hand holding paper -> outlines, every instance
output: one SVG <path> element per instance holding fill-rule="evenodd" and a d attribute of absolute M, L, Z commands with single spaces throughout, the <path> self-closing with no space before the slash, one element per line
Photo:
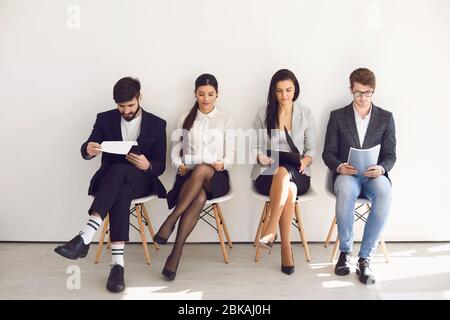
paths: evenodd
<path fill-rule="evenodd" d="M 136 146 L 138 145 L 136 141 L 103 141 L 101 145 L 101 150 L 104 152 L 116 154 L 120 154 L 124 155 L 128 154 L 128 153 L 132 147 L 132 146 Z"/>
<path fill-rule="evenodd" d="M 101 153 L 102 152 L 101 145 L 95 142 L 89 142 L 86 149 L 87 154 L 91 157 L 93 157 Z"/>
<path fill-rule="evenodd" d="M 375 166 L 378 167 L 377 164 L 378 159 L 381 145 L 379 144 L 369 149 L 362 149 L 350 148 L 348 159 L 348 163 L 352 166 L 357 170 L 357 174 L 361 176 L 366 176 L 364 173 L 371 167 Z"/>

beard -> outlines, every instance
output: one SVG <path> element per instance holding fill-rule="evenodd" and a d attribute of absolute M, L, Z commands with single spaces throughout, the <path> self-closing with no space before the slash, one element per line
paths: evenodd
<path fill-rule="evenodd" d="M 135 112 L 131 114 L 126 115 L 122 114 L 123 119 L 127 121 L 128 122 L 132 121 L 139 113 L 140 109 L 140 105 L 138 105 L 138 107 L 136 111 L 137 112 Z"/>

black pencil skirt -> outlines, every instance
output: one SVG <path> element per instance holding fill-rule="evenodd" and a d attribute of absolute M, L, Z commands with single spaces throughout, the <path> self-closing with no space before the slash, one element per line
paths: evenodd
<path fill-rule="evenodd" d="M 212 179 L 212 191 L 206 193 L 208 201 L 209 200 L 226 195 L 230 191 L 229 175 L 227 170 L 219 171 L 215 170 Z M 185 176 L 181 176 L 177 174 L 175 183 L 172 189 L 167 194 L 167 200 L 168 208 L 171 209 L 177 205 L 178 199 L 179 194 L 183 185 L 189 178 L 193 170 L 190 170 Z"/>
<path fill-rule="evenodd" d="M 310 177 L 306 175 L 299 172 L 298 168 L 288 164 L 284 164 L 280 166 L 286 168 L 290 176 L 290 181 L 295 183 L 297 187 L 297 196 L 304 194 L 307 192 L 310 186 Z M 257 191 L 261 194 L 269 196 L 270 190 L 272 183 L 273 177 L 274 176 L 262 173 L 254 182 Z"/>

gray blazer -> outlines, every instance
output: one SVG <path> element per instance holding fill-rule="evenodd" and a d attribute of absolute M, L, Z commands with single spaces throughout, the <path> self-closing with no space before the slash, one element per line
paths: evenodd
<path fill-rule="evenodd" d="M 379 157 L 377 164 L 382 166 L 385 171 L 385 176 L 389 178 L 388 173 L 392 168 L 396 160 L 396 147 L 395 126 L 392 113 L 373 105 L 371 116 L 362 147 L 361 145 L 356 126 L 353 104 L 352 103 L 345 107 L 332 111 L 330 114 L 322 157 L 326 165 L 333 173 L 333 182 L 339 174 L 335 171 L 340 164 L 347 162 L 350 147 L 363 149 L 370 148 L 378 144 L 382 145 L 381 146 Z"/>
<path fill-rule="evenodd" d="M 291 135 L 292 139 L 298 150 L 302 153 L 302 157 L 309 156 L 314 159 L 316 154 L 316 138 L 314 118 L 310 109 L 301 105 L 297 102 L 294 102 L 293 109 Z M 267 128 L 265 123 L 266 115 L 266 107 L 262 107 L 258 111 L 253 124 L 253 128 L 256 129 L 257 138 L 252 139 L 251 148 L 252 156 L 256 157 L 260 153 L 266 154 L 267 150 L 271 149 L 271 142 L 267 134 Z M 256 180 L 261 173 L 268 168 L 256 163 L 252 169 L 251 176 L 252 180 Z M 305 170 L 306 175 L 311 176 L 311 169 L 309 165 Z M 264 134 L 258 134 L 259 130 L 263 130 Z"/>

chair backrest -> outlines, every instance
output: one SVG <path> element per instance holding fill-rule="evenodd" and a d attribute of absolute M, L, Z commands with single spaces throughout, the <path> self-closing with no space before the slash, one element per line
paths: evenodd
<path fill-rule="evenodd" d="M 325 187 L 327 194 L 328 194 L 333 197 L 335 197 L 333 181 L 333 175 L 331 170 L 327 170 L 327 172 L 325 182 Z"/>

